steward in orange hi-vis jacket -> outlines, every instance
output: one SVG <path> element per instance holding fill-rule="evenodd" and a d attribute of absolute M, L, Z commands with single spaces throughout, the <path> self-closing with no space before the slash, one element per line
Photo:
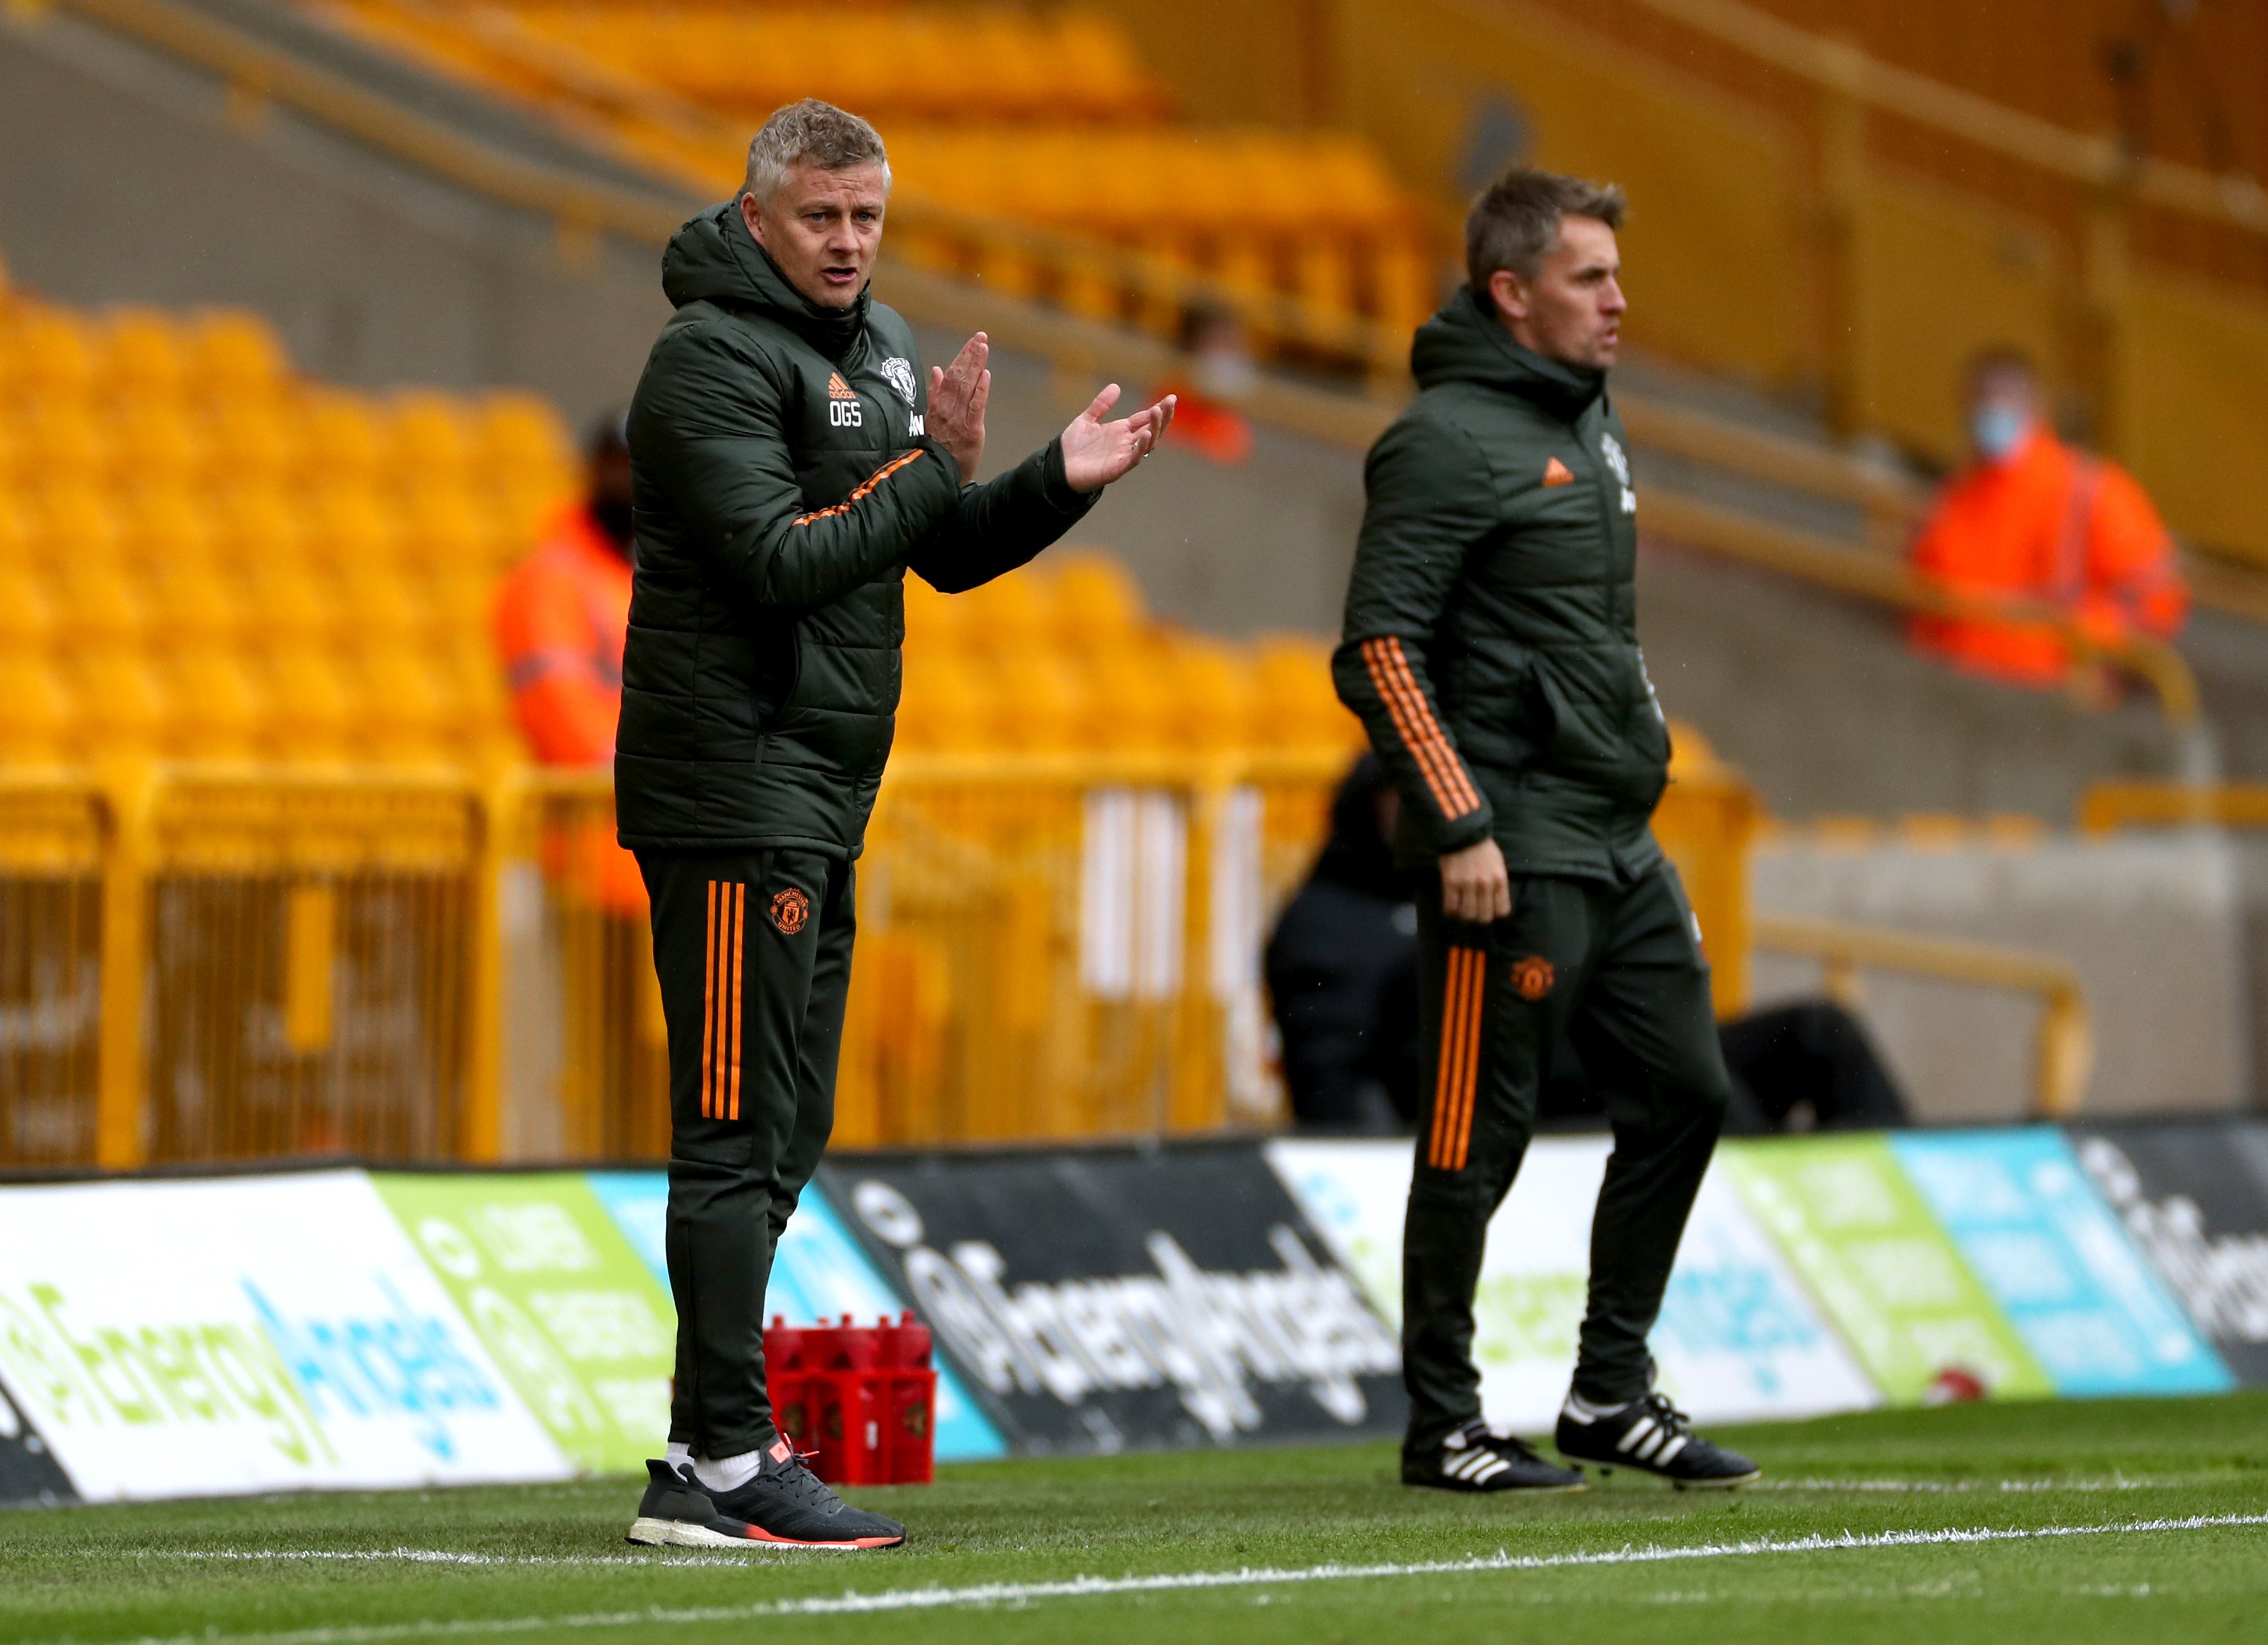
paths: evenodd
<path fill-rule="evenodd" d="M 2146 495 L 2125 470 L 2058 441 L 2041 417 L 2037 380 L 2021 357 L 1998 352 L 1980 357 L 1968 374 L 1969 424 L 1976 460 L 1948 483 L 1911 550 L 1915 570 L 1962 594 L 2045 602 L 2068 610 L 2088 639 L 2109 645 L 2142 637 L 2171 638 L 2183 626 L 2188 601 L 2172 541 Z M 1911 623 L 1914 645 L 1971 670 L 2015 683 L 2051 687 L 2070 680 L 2073 660 L 2066 637 L 2050 625 L 1923 615 Z"/>
<path fill-rule="evenodd" d="M 559 512 L 536 550 L 512 569 L 498 591 L 493 630 L 519 726 L 534 758 L 548 766 L 610 768 L 621 710 L 622 663 L 632 582 L 629 455 L 619 412 L 595 424 L 586 445 L 586 496 Z M 554 872 L 565 872 L 610 912 L 643 918 L 648 904 L 636 859 L 615 842 L 611 823 L 546 843 Z"/>

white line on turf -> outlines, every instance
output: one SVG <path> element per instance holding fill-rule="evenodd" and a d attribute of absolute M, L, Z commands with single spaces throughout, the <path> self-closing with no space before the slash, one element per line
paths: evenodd
<path fill-rule="evenodd" d="M 1961 1528 L 1620 1549 L 1543 1555 L 1497 1554 L 1456 1560 L 1176 1573 L 1118 1578 L 1081 1577 L 1053 1582 L 886 1590 L 725 1607 L 651 1607 L 644 1610 L 227 1634 L 210 1632 L 144 1640 L 137 1645 L 375 1645 L 379 1641 L 529 1632 L 552 1628 L 601 1628 L 658 1624 L 733 1622 L 773 1618 L 1022 1604 L 1035 1600 L 1300 1584 L 1312 1582 L 1653 1564 L 1731 1558 L 2200 1531 L 2268 1525 L 2268 1513 L 2219 1515 L 2026 1528 Z M 440 1562 L 512 1564 L 523 1561 L 502 1556 L 451 1555 L 405 1549 L 362 1557 L 431 1559 Z M 353 1557 L 308 1551 L 282 1557 Z"/>

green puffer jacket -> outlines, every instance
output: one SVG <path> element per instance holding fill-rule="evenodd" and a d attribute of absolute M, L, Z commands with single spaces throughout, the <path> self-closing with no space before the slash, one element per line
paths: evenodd
<path fill-rule="evenodd" d="M 964 591 L 1028 561 L 1082 517 L 1094 499 L 1071 491 L 1057 442 L 984 485 L 961 487 L 953 456 L 924 432 L 928 378 L 906 322 L 865 291 L 849 311 L 823 309 L 795 291 L 728 203 L 693 218 L 673 238 L 663 261 L 664 291 L 677 309 L 653 347 L 629 412 L 637 552 L 615 767 L 619 838 L 630 848 L 707 850 L 805 846 L 857 856 L 890 746 L 901 682 L 904 573 L 909 567 L 944 592 Z"/>
<path fill-rule="evenodd" d="M 1525 350 L 1468 289 L 1418 330 L 1411 362 L 1422 393 L 1371 449 L 1366 470 L 1366 505 L 1334 671 L 1340 697 L 1360 716 L 1404 799 L 1396 846 L 1404 861 L 1423 861 L 1495 835 L 1513 873 L 1627 880 L 1659 859 L 1646 823 L 1666 783 L 1668 737 L 1637 644 L 1635 623 L 1636 508 L 1623 430 L 1604 393 L 1604 374 L 1566 366 Z"/>

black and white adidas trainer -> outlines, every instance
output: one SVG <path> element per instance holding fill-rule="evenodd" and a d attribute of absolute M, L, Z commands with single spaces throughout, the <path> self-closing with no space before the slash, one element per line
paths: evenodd
<path fill-rule="evenodd" d="M 1542 1457 L 1532 1447 L 1519 1439 L 1493 1432 L 1477 1420 L 1452 1433 L 1440 1445 L 1416 1453 L 1405 1449 L 1402 1466 L 1402 1481 L 1410 1486 L 1462 1492 L 1577 1492 L 1588 1488 L 1580 1470 L 1558 1467 Z"/>
<path fill-rule="evenodd" d="M 784 1548 L 861 1552 L 902 1545 L 907 1529 L 896 1521 L 849 1507 L 805 1466 L 784 1439 L 763 1456 L 757 1473 L 729 1492 L 712 1492 L 700 1483 L 690 1464 L 649 1459 L 650 1481 L 626 1539 L 643 1545 L 732 1549 L 745 1552 Z"/>
<path fill-rule="evenodd" d="M 1600 1407 L 1570 1395 L 1558 1419 L 1554 1442 L 1563 1457 L 1602 1467 L 1627 1466 L 1667 1479 L 1680 1488 L 1726 1488 L 1758 1479 L 1761 1471 L 1748 1457 L 1717 1445 L 1692 1432 L 1690 1420 L 1658 1391 L 1619 1406 Z"/>

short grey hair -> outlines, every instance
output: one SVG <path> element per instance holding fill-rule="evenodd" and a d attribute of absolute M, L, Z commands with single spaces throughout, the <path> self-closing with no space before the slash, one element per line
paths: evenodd
<path fill-rule="evenodd" d="M 883 141 L 869 122 L 816 99 L 806 99 L 773 112 L 750 144 L 744 188 L 767 207 L 795 165 L 804 163 L 828 170 L 842 170 L 869 165 L 880 166 L 886 196 L 892 181 Z"/>
<path fill-rule="evenodd" d="M 1622 188 L 1517 166 L 1503 173 L 1475 199 L 1465 225 L 1468 276 L 1475 291 L 1484 291 L 1492 274 L 1506 269 L 1530 281 L 1536 277 L 1543 255 L 1557 243 L 1564 217 L 1587 217 L 1619 229 L 1626 204 Z"/>

